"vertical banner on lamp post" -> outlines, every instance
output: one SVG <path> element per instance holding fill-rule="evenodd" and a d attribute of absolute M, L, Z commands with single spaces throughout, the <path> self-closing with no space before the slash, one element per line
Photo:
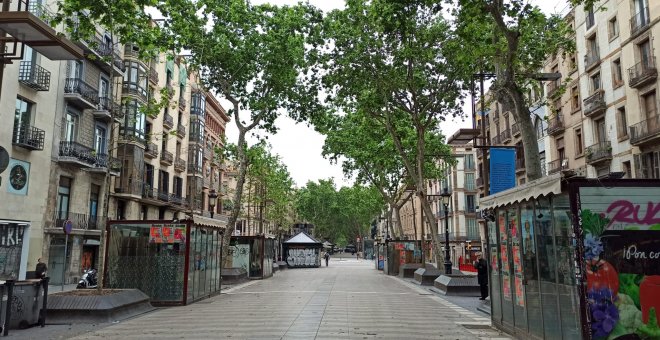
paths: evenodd
<path fill-rule="evenodd" d="M 490 150 L 490 177 L 489 194 L 493 194 L 515 187 L 515 149 L 502 149 L 494 148 Z"/>

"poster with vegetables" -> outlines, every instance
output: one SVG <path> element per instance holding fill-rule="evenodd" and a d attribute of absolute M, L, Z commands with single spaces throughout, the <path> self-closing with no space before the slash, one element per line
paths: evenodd
<path fill-rule="evenodd" d="M 584 259 L 587 285 L 586 296 L 591 334 L 594 339 L 660 339 L 660 189 L 645 187 L 582 187 L 579 191 L 579 223 L 583 233 Z"/>

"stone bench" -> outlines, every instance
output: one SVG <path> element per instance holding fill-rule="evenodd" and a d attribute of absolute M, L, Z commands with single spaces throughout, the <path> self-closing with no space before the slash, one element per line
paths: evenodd
<path fill-rule="evenodd" d="M 241 282 L 247 280 L 248 275 L 247 271 L 243 268 L 223 268 L 221 273 L 222 279 L 223 284 L 233 284 Z"/>
<path fill-rule="evenodd" d="M 476 275 L 457 274 L 446 275 L 442 273 L 434 282 L 434 286 L 440 294 L 459 296 L 473 296 L 477 297 L 480 296 L 480 287 L 478 283 Z"/>
<path fill-rule="evenodd" d="M 399 267 L 399 277 L 404 278 L 413 278 L 416 270 L 422 267 L 422 263 L 407 263 Z"/>
<path fill-rule="evenodd" d="M 104 295 L 97 295 L 95 290 L 76 291 L 75 294 L 71 292 L 49 294 L 47 304 L 47 311 L 46 322 L 51 324 L 66 323 L 103 323 L 121 320 L 153 310 L 154 308 L 150 303 L 150 297 L 137 289 L 123 289 L 121 290 L 109 289 L 104 290 Z"/>

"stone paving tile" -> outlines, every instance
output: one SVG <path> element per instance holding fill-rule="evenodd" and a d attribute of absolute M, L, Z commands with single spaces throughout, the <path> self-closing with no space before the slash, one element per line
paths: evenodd
<path fill-rule="evenodd" d="M 507 337 L 494 329 L 470 329 L 460 326 L 461 322 L 491 325 L 488 319 L 453 304 L 418 287 L 413 287 L 398 279 L 387 276 L 374 269 L 371 261 L 357 260 L 331 261 L 330 266 L 313 269 L 291 269 L 279 272 L 268 280 L 252 281 L 243 287 L 236 287 L 210 299 L 209 303 L 163 309 L 82 335 L 75 339 L 152 339 L 402 339 L 485 339 Z"/>

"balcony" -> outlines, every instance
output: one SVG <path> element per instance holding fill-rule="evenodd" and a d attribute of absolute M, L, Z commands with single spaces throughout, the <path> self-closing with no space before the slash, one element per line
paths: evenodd
<path fill-rule="evenodd" d="M 603 141 L 605 142 L 600 142 L 590 146 L 585 149 L 586 157 L 586 162 L 591 165 L 596 164 L 603 162 L 612 160 L 612 149 L 610 141 Z"/>
<path fill-rule="evenodd" d="M 142 196 L 144 185 L 143 181 L 132 177 L 124 178 L 123 176 L 115 181 L 115 186 L 114 191 L 115 195 L 119 195 L 124 196 L 124 195 L 131 196 Z"/>
<path fill-rule="evenodd" d="M 144 153 L 145 157 L 147 157 L 153 159 L 157 157 L 158 157 L 158 146 L 154 143 L 148 143 L 146 146 L 145 152 Z"/>
<path fill-rule="evenodd" d="M 123 75 L 125 71 L 125 67 L 124 62 L 122 58 L 117 50 L 113 48 L 113 44 L 107 42 L 102 38 L 96 34 L 94 44 L 94 52 L 97 54 L 98 58 L 94 58 L 92 61 L 96 63 L 99 67 L 106 71 L 106 72 L 111 73 L 113 68 L 116 73 Z"/>
<path fill-rule="evenodd" d="M 169 166 L 173 164 L 173 155 L 171 152 L 164 150 L 162 150 L 161 153 L 160 163 L 163 165 Z"/>
<path fill-rule="evenodd" d="M 193 162 L 188 162 L 187 169 L 187 173 L 189 176 L 192 175 L 199 177 L 203 176 L 202 175 L 202 166 L 197 164 Z"/>
<path fill-rule="evenodd" d="M 141 193 L 142 198 L 147 199 L 151 199 L 155 200 L 158 196 L 158 192 L 159 192 L 157 188 L 153 187 L 153 185 L 148 183 L 145 183 L 142 188 Z"/>
<path fill-rule="evenodd" d="M 170 129 L 174 126 L 174 123 L 173 118 L 170 114 L 166 113 L 165 113 L 163 117 L 163 127 L 164 127 L 169 130 Z"/>
<path fill-rule="evenodd" d="M 169 193 L 166 191 L 164 191 L 158 190 L 157 196 L 159 200 L 163 201 L 168 202 L 170 197 Z"/>
<path fill-rule="evenodd" d="M 180 158 L 181 157 L 177 157 L 174 162 L 174 170 L 177 172 L 184 172 L 186 168 L 186 164 L 185 160 Z"/>
<path fill-rule="evenodd" d="M 204 151 L 204 159 L 209 160 L 211 159 L 213 154 L 213 150 L 211 146 L 210 145 L 206 145 Z"/>
<path fill-rule="evenodd" d="M 647 61 L 643 61 L 638 63 L 632 67 L 628 69 L 629 77 L 629 86 L 633 88 L 639 88 L 657 80 L 657 70 L 655 61 L 655 57 L 650 57 Z"/>
<path fill-rule="evenodd" d="M 169 202 L 175 205 L 183 205 L 185 200 L 180 194 L 170 193 L 169 196 Z"/>
<path fill-rule="evenodd" d="M 561 81 L 559 80 L 553 80 L 555 81 L 551 81 L 546 87 L 546 97 L 551 98 L 561 86 Z"/>
<path fill-rule="evenodd" d="M 12 144 L 16 146 L 21 147 L 28 150 L 43 150 L 44 147 L 45 131 L 29 125 L 22 126 L 14 126 L 14 129 L 12 139 Z"/>
<path fill-rule="evenodd" d="M 174 94 L 174 88 L 172 84 L 170 83 L 169 82 L 166 86 L 168 93 L 170 96 L 171 98 Z"/>
<path fill-rule="evenodd" d="M 642 32 L 649 27 L 650 21 L 649 7 L 647 5 L 646 8 L 632 16 L 630 20 L 631 32 L 631 38 L 638 34 Z"/>
<path fill-rule="evenodd" d="M 549 117 L 547 131 L 548 135 L 549 135 L 553 136 L 563 132 L 565 128 L 564 126 L 563 117 L 561 114 L 556 114 L 556 115 L 550 118 Z"/>
<path fill-rule="evenodd" d="M 122 90 L 124 95 L 129 95 L 134 96 L 139 99 L 145 102 L 149 101 L 148 100 L 148 97 L 147 90 L 138 84 L 132 82 L 128 82 L 124 81 L 122 85 Z"/>
<path fill-rule="evenodd" d="M 105 174 L 108 169 L 111 176 L 119 176 L 122 166 L 121 161 L 117 158 L 110 156 L 106 154 L 97 154 L 95 157 L 95 162 L 89 172 L 101 173 Z"/>
<path fill-rule="evenodd" d="M 502 131 L 500 137 L 501 141 L 505 144 L 511 142 L 511 133 L 510 129 L 506 129 Z"/>
<path fill-rule="evenodd" d="M 39 65 L 31 61 L 21 61 L 19 68 L 19 82 L 24 85 L 37 91 L 49 91 L 51 73 Z"/>
<path fill-rule="evenodd" d="M 123 113 L 119 105 L 111 100 L 110 98 L 104 96 L 99 98 L 99 102 L 98 106 L 92 113 L 95 119 L 108 122 L 113 118 L 113 114 L 116 120 L 120 121 L 123 117 Z"/>
<path fill-rule="evenodd" d="M 58 156 L 58 162 L 63 163 L 77 165 L 85 168 L 92 167 L 97 163 L 96 151 L 93 149 L 77 142 L 69 141 L 60 141 Z"/>
<path fill-rule="evenodd" d="M 548 168 L 547 166 L 548 171 L 548 175 L 551 175 L 560 171 L 569 169 L 568 164 L 568 159 L 558 159 L 548 163 Z"/>
<path fill-rule="evenodd" d="M 491 142 L 492 140 L 492 144 L 490 145 L 499 145 L 501 144 L 500 140 L 501 142 L 501 133 L 500 135 L 492 137 Z"/>
<path fill-rule="evenodd" d="M 520 135 L 521 134 L 520 129 L 520 127 L 519 123 L 514 123 L 511 128 L 511 132 L 514 137 L 516 137 Z"/>
<path fill-rule="evenodd" d="M 660 116 L 655 112 L 647 113 L 647 115 L 652 115 L 652 117 L 631 126 L 630 127 L 630 144 L 637 146 L 644 145 L 648 143 L 657 143 L 660 136 Z"/>
<path fill-rule="evenodd" d="M 604 91 L 598 90 L 593 94 L 585 99 L 583 102 L 583 109 L 584 115 L 588 117 L 592 117 L 596 116 L 605 112 L 606 108 L 606 104 L 604 98 Z"/>
<path fill-rule="evenodd" d="M 66 211 L 56 211 L 54 218 L 54 224 L 53 228 L 59 229 L 63 228 L 66 221 L 71 221 L 73 229 L 86 230 L 94 230 L 98 229 L 99 225 L 98 220 L 98 216 L 89 215 L 78 213 L 74 213 Z"/>
<path fill-rule="evenodd" d="M 82 109 L 96 109 L 99 103 L 98 89 L 86 83 L 79 78 L 67 78 L 65 81 L 64 94 L 64 98 L 68 100 L 72 104 Z"/>
<path fill-rule="evenodd" d="M 155 68 L 153 66 L 149 68 L 149 80 L 153 85 L 157 85 L 158 83 L 158 77 L 159 79 L 158 73 Z"/>
<path fill-rule="evenodd" d="M 594 68 L 596 66 L 600 64 L 600 59 L 598 50 L 598 46 L 594 46 L 584 57 L 585 69 L 587 72 Z"/>
<path fill-rule="evenodd" d="M 515 172 L 517 173 L 521 173 L 526 171 L 525 161 L 524 158 L 517 158 L 515 161 Z"/>
<path fill-rule="evenodd" d="M 182 97 L 180 97 L 179 100 L 178 104 L 179 108 L 181 111 L 185 111 L 185 109 L 187 105 L 187 101 Z"/>
<path fill-rule="evenodd" d="M 476 186 L 479 188 L 483 188 L 484 186 L 484 181 L 483 177 L 480 177 L 476 179 Z"/>
<path fill-rule="evenodd" d="M 176 133 L 179 138 L 184 138 L 186 134 L 186 130 L 185 126 L 179 123 L 177 126 L 177 130 Z"/>

